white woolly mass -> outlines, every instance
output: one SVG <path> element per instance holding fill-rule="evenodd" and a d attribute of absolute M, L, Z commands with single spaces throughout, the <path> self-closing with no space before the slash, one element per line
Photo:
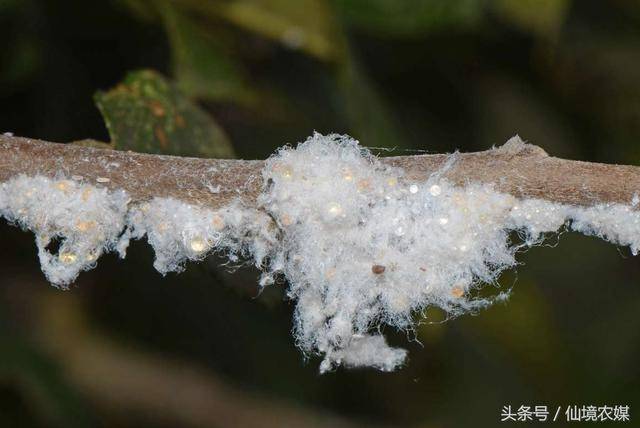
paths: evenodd
<path fill-rule="evenodd" d="M 187 204 L 174 199 L 156 198 L 151 201 L 131 209 L 128 219 L 128 228 L 123 237 L 127 240 L 131 238 L 140 239 L 146 235 L 148 241 L 154 249 L 156 255 L 154 266 L 161 274 L 182 271 L 187 260 L 200 260 L 213 250 L 223 251 L 232 263 L 242 258 L 251 258 L 257 267 L 262 268 L 266 262 L 266 258 L 277 246 L 276 230 L 270 217 L 262 211 L 242 207 L 239 203 L 214 211 Z"/>
<path fill-rule="evenodd" d="M 0 186 L 0 215 L 24 228 L 34 232 L 41 266 L 48 280 L 55 285 L 65 286 L 75 280 L 80 271 L 92 268 L 96 265 L 96 260 L 106 251 L 115 251 L 120 234 L 124 228 L 129 198 L 124 191 L 109 192 L 105 189 L 63 178 L 54 180 L 40 176 L 36 177 L 27 177 L 22 175 L 13 178 Z M 52 254 L 47 248 L 53 240 L 61 240 L 57 254 Z"/>
<path fill-rule="evenodd" d="M 162 273 L 182 270 L 187 260 L 199 260 L 214 251 L 226 254 L 232 262 L 247 258 L 264 271 L 259 285 L 270 285 L 278 274 L 288 279 L 288 296 L 297 302 L 294 332 L 297 344 L 305 354 L 322 354 L 321 373 L 340 365 L 393 370 L 405 362 L 406 350 L 388 346 L 380 331 L 385 326 L 407 331 L 414 327 L 413 317 L 433 305 L 453 315 L 474 311 L 506 296 L 501 293 L 491 298 L 477 296 L 483 284 L 495 284 L 500 272 L 516 265 L 515 252 L 541 242 L 545 234 L 566 227 L 630 247 L 635 255 L 640 247 L 640 219 L 637 196 L 628 204 L 608 204 L 585 208 L 532 199 L 522 200 L 494 190 L 490 184 L 471 183 L 464 187 L 455 187 L 442 178 L 440 170 L 424 182 L 407 181 L 402 170 L 385 165 L 347 136 L 316 134 L 295 148 L 283 148 L 267 161 L 263 171 L 264 187 L 255 209 L 235 202 L 217 212 L 162 197 L 133 206 L 124 191 L 110 191 L 70 180 L 19 176 L 3 184 L 0 190 L 0 215 L 35 233 L 43 270 L 52 283 L 66 287 L 81 271 L 95 266 L 95 259 L 106 251 L 118 251 L 123 258 L 130 239 L 146 238 L 156 252 L 155 268 Z M 64 238 L 57 256 L 46 250 L 46 245 L 55 237 Z M 510 141 L 510 146 L 524 144 L 516 137 Z M 514 230 L 519 234 L 519 242 L 511 242 Z"/>

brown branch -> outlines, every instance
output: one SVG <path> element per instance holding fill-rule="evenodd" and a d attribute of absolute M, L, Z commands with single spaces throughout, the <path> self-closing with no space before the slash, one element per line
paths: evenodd
<path fill-rule="evenodd" d="M 29 313 L 35 340 L 56 362 L 68 381 L 81 393 L 109 415 L 142 416 L 164 426 L 178 426 L 199 428 L 221 426 L 264 427 L 339 427 L 344 428 L 362 426 L 357 422 L 312 407 L 241 388 L 214 372 L 191 362 L 155 355 L 111 339 L 98 329 L 91 328 L 77 295 L 62 295 L 40 287 L 29 287 L 23 295 L 32 309 Z M 39 283 L 38 279 L 30 279 L 30 283 Z"/>
<path fill-rule="evenodd" d="M 0 182 L 19 174 L 54 176 L 82 176 L 86 181 L 100 183 L 112 189 L 125 189 L 131 196 L 134 203 L 154 197 L 171 197 L 213 209 L 221 207 L 238 197 L 251 204 L 262 187 L 262 161 L 202 159 L 154 155 L 60 144 L 4 135 L 0 137 Z M 602 203 L 628 203 L 640 188 L 640 167 L 593 163 L 561 159 L 549 156 L 538 146 L 510 142 L 499 148 L 480 152 L 458 154 L 458 160 L 442 176 L 458 185 L 473 182 L 493 183 L 498 190 L 520 197 L 540 198 L 556 202 L 587 206 Z M 404 168 L 406 181 L 423 181 L 443 166 L 450 156 L 448 154 L 390 157 L 381 160 L 386 163 Z"/>

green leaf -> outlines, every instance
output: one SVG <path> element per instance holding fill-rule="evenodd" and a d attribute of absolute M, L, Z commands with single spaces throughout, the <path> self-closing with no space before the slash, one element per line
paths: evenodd
<path fill-rule="evenodd" d="M 476 0 L 333 0 L 334 5 L 347 25 L 378 36 L 383 35 L 391 37 L 412 37 L 447 28 L 467 28 L 476 24 L 481 20 L 485 2 Z"/>
<path fill-rule="evenodd" d="M 553 314 L 542 291 L 536 284 L 521 277 L 517 287 L 507 304 L 496 304 L 484 312 L 482 316 L 461 318 L 458 327 L 465 331 L 472 342 L 478 341 L 486 346 L 495 346 L 494 354 L 503 353 L 504 357 L 522 370 L 523 374 L 533 382 L 542 384 L 541 375 L 546 374 L 561 383 L 565 375 L 563 371 L 569 359 L 557 354 L 557 350 L 563 348 L 557 327 L 554 323 Z"/>
<path fill-rule="evenodd" d="M 153 6 L 148 0 L 116 0 L 116 3 L 118 3 L 132 12 L 132 14 L 141 20 L 145 21 L 150 22 L 154 21 L 158 19 L 158 15 L 157 11 Z"/>
<path fill-rule="evenodd" d="M 162 16 L 171 47 L 174 78 L 178 87 L 186 96 L 217 101 L 221 100 L 245 103 L 250 103 L 254 101 L 255 95 L 247 86 L 244 78 L 244 74 L 239 65 L 234 62 L 227 53 L 222 45 L 223 40 L 220 33 L 214 31 L 216 26 L 210 26 L 205 29 L 187 15 L 167 1 L 158 2 L 159 9 Z"/>
<path fill-rule="evenodd" d="M 505 20 L 527 32 L 531 32 L 543 37 L 552 37 L 556 36 L 563 22 L 570 5 L 570 0 L 521 0 L 517 1 L 507 0 L 493 0 L 492 5 L 494 10 Z"/>
<path fill-rule="evenodd" d="M 130 150 L 141 152 L 189 156 L 220 158 L 234 156 L 233 149 L 225 133 L 213 118 L 181 94 L 174 85 L 156 72 L 149 70 L 131 72 L 122 83 L 108 91 L 95 93 L 95 101 L 103 116 L 114 146 L 117 150 Z"/>
<path fill-rule="evenodd" d="M 86 411 L 87 405 L 66 381 L 60 368 L 53 360 L 43 354 L 35 346 L 16 337 L 1 329 L 0 340 L 0 380 L 5 390 L 9 389 L 20 395 L 25 404 L 14 408 L 0 405 L 0 426 L 23 426 L 27 421 L 36 423 L 40 426 L 74 428 L 81 428 L 95 426 L 95 422 L 90 413 Z"/>
<path fill-rule="evenodd" d="M 329 3 L 325 0 L 236 0 L 220 2 L 204 2 L 200 0 L 176 0 L 193 9 L 209 15 L 223 18 L 237 26 L 277 41 L 293 49 L 298 49 L 323 60 L 334 60 L 342 55 L 343 39 Z"/>

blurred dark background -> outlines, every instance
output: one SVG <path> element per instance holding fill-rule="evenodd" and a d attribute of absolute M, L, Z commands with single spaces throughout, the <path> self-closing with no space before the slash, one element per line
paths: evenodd
<path fill-rule="evenodd" d="M 348 133 L 367 146 L 394 148 L 381 155 L 486 149 L 516 134 L 557 156 L 600 162 L 640 164 L 640 1 L 555 0 L 128 0 L 95 2 L 76 0 L 0 0 L 0 131 L 52 141 L 91 144 L 198 156 L 214 151 L 243 158 L 265 158 L 282 144 L 299 142 L 314 131 Z M 106 255 L 96 269 L 82 274 L 68 293 L 47 285 L 38 265 L 32 236 L 2 222 L 0 233 L 0 427 L 149 427 L 386 425 L 428 427 L 499 426 L 501 406 L 622 405 L 640 404 L 640 260 L 607 243 L 574 234 L 562 234 L 555 248 L 541 247 L 520 255 L 523 266 L 500 279 L 504 288 L 515 284 L 511 300 L 474 315 L 439 324 L 442 314 L 430 312 L 411 343 L 408 366 L 392 374 L 359 369 L 318 376 L 318 359 L 305 360 L 290 338 L 292 303 L 284 300 L 284 283 L 257 293 L 257 272 L 246 267 L 230 273 L 215 258 L 164 278 L 152 269 L 153 253 L 143 241 L 134 244 L 125 262 Z M 214 137 L 196 140 L 167 128 L 173 107 Z M 155 133 L 137 132 L 143 117 L 154 122 Z M 407 336 L 388 330 L 392 342 L 404 346 Z M 156 82 L 128 92 L 142 76 Z"/>

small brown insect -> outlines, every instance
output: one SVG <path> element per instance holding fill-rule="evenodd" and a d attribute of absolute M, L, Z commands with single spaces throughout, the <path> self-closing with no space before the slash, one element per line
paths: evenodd
<path fill-rule="evenodd" d="M 376 264 L 372 266 L 372 271 L 373 273 L 378 275 L 384 273 L 386 269 L 386 266 Z"/>

